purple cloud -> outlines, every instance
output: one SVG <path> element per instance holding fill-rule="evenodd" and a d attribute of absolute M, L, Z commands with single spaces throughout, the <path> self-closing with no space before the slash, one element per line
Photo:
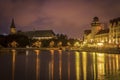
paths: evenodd
<path fill-rule="evenodd" d="M 11 21 L 12 17 L 13 18 L 15 19 L 16 27 L 25 31 L 28 30 L 32 30 L 33 28 L 42 29 L 52 29 L 57 33 L 64 33 L 71 37 L 75 37 L 77 38 L 82 37 L 83 30 L 89 28 L 90 28 L 90 24 L 94 16 L 98 16 L 99 17 L 101 22 L 108 23 L 110 19 L 114 18 L 119 17 L 120 11 L 119 6 L 120 8 L 120 1 L 118 0 L 114 1 L 114 2 L 111 0 L 99 0 L 101 1 L 95 0 L 90 0 L 92 1 L 86 0 L 46 0 L 5 0 L 7 1 L 1 0 L 0 3 L 0 33 L 7 32 L 7 33 L 9 32 L 9 28 Z M 6 29 L 5 27 L 6 25 Z"/>

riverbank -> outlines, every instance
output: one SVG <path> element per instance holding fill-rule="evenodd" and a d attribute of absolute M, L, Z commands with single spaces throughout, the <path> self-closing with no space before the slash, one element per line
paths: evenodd
<path fill-rule="evenodd" d="M 55 48 L 57 47 L 49 48 L 38 48 L 32 47 L 30 48 L 1 48 L 0 51 L 9 51 L 14 49 L 17 50 L 57 50 L 70 51 L 79 51 L 84 52 L 82 51 L 87 52 L 94 52 L 107 53 L 115 53 L 119 54 L 120 52 L 120 48 L 101 48 L 87 47 L 78 48 L 80 47 L 75 48 L 77 47 L 72 47 L 68 48 L 64 47 L 58 48 L 59 47 Z"/>
<path fill-rule="evenodd" d="M 60 48 L 1 48 L 1 50 L 14 50 L 12 49 L 19 50 L 58 50 Z"/>
<path fill-rule="evenodd" d="M 120 52 L 120 48 L 100 48 L 88 47 L 84 47 L 80 49 L 82 50 L 81 51 L 91 52 L 95 52 L 108 53 L 115 53 L 119 54 Z"/>

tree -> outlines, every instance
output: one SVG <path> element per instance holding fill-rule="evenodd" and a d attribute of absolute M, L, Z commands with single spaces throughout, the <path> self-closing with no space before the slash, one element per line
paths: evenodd
<path fill-rule="evenodd" d="M 50 47 L 54 47 L 55 44 L 54 41 L 51 41 L 49 44 Z"/>
<path fill-rule="evenodd" d="M 35 47 L 40 48 L 42 43 L 43 42 L 37 41 L 33 43 L 32 46 Z"/>
<path fill-rule="evenodd" d="M 58 47 L 62 47 L 62 42 L 60 40 L 57 45 Z"/>
<path fill-rule="evenodd" d="M 57 39 L 68 39 L 67 35 L 61 34 L 57 34 L 56 37 L 57 35 Z"/>
<path fill-rule="evenodd" d="M 19 44 L 15 41 L 12 42 L 7 45 L 10 47 L 16 48 L 18 45 Z"/>
<path fill-rule="evenodd" d="M 5 36 L 4 35 L 0 35 L 0 47 L 6 47 Z"/>
<path fill-rule="evenodd" d="M 19 45 L 19 47 L 26 47 L 26 45 L 29 45 L 29 40 L 27 36 L 19 34 L 13 34 L 15 35 L 10 35 L 6 36 L 5 40 L 6 42 L 7 47 L 8 45 L 8 44 L 13 42 L 14 41 L 18 43 Z"/>
<path fill-rule="evenodd" d="M 67 46 L 69 46 L 70 48 L 71 44 L 70 42 L 69 42 L 67 42 Z"/>

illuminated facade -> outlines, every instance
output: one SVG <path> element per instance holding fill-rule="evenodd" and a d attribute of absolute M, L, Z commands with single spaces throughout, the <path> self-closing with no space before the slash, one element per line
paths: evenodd
<path fill-rule="evenodd" d="M 109 39 L 109 29 L 104 29 L 106 30 L 102 30 L 98 32 L 95 36 L 95 37 L 94 41 L 98 43 L 100 42 L 101 43 L 108 43 Z"/>
<path fill-rule="evenodd" d="M 99 18 L 98 17 L 94 17 L 92 22 L 91 25 L 91 30 L 85 30 L 84 33 L 84 41 L 87 43 L 91 43 L 99 41 L 99 40 L 101 37 L 102 36 L 99 37 L 98 33 L 104 29 L 102 25 L 99 21 Z"/>
<path fill-rule="evenodd" d="M 110 28 L 109 37 L 109 43 L 120 44 L 120 17 L 112 20 L 110 20 L 109 30 Z"/>
<path fill-rule="evenodd" d="M 108 44 L 103 46 L 108 46 L 106 47 L 111 46 L 113 47 L 114 45 L 114 47 L 119 45 L 120 43 L 120 18 L 118 18 L 111 20 L 110 19 L 110 23 L 109 26 L 106 30 L 99 21 L 99 18 L 98 17 L 94 17 L 92 22 L 91 25 L 91 30 L 85 30 L 84 33 L 84 42 L 87 43 L 93 43 L 91 44 L 95 43 L 95 44 L 99 43 Z"/>

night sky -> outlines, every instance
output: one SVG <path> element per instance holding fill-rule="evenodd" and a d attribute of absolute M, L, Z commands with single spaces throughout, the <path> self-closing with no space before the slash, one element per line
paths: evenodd
<path fill-rule="evenodd" d="M 35 29 L 36 30 L 52 29 L 55 33 L 62 33 L 67 35 L 70 37 L 74 38 L 78 38 L 82 37 L 84 29 L 90 29 L 90 23 L 92 22 L 92 18 L 96 16 L 98 16 L 101 22 L 108 24 L 110 19 L 120 17 L 120 0 L 0 0 L 0 33 L 9 33 L 9 29 L 11 22 L 12 18 L 14 18 L 17 30 L 28 31 Z"/>

